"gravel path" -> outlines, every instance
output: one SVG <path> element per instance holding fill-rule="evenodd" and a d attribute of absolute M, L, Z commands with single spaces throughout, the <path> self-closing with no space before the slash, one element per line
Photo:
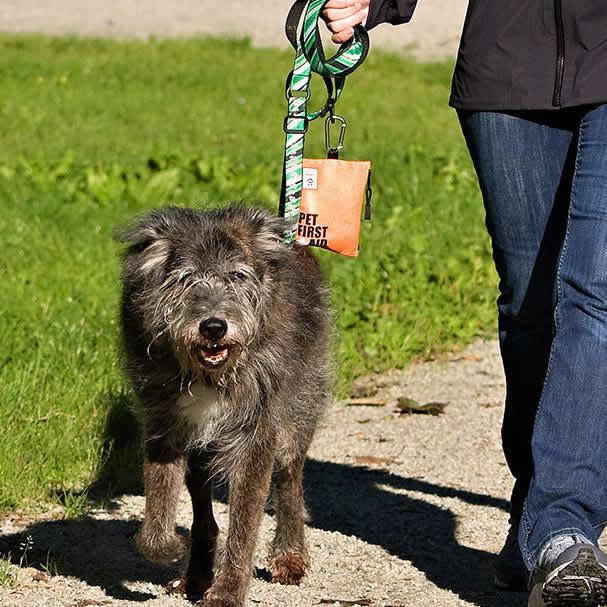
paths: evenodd
<path fill-rule="evenodd" d="M 503 378 L 495 342 L 479 342 L 462 351 L 374 379 L 380 387 L 376 397 L 387 402 L 382 406 L 348 406 L 340 401 L 334 404 L 314 443 L 306 470 L 306 493 L 311 518 L 309 536 L 313 566 L 300 588 L 276 586 L 263 580 L 265 548 L 270 539 L 274 519 L 266 514 L 257 554 L 260 576 L 253 583 L 249 605 L 308 607 L 313 605 L 430 606 L 524 607 L 525 596 L 494 592 L 490 568 L 507 526 L 507 500 L 511 483 L 500 448 L 499 430 L 502 412 Z M 33 569 L 22 569 L 15 587 L 0 589 L 0 606 L 83 607 L 90 605 L 110 605 L 116 607 L 187 607 L 187 601 L 167 596 L 162 586 L 178 572 L 150 567 L 134 551 L 132 537 L 142 513 L 143 497 L 123 496 L 106 511 L 93 511 L 86 519 L 65 521 L 50 516 L 30 521 L 17 515 L 0 523 L 0 553 L 11 549 L 16 556 L 25 537 L 32 536 L 31 555 L 39 558 L 50 549 L 56 554 L 60 575 L 46 576 Z M 448 404 L 441 416 L 399 414 L 396 402 L 398 396 L 406 396 L 422 403 L 437 401 Z M 215 507 L 221 529 L 227 528 L 227 506 L 219 501 Z M 180 524 L 188 528 L 191 514 L 184 495 L 179 517 Z"/>
<path fill-rule="evenodd" d="M 285 16 L 292 3 L 288 0 L 174 0 L 0 0 L 0 32 L 35 32 L 120 37 L 145 37 L 152 35 L 166 37 L 214 34 L 249 35 L 257 46 L 286 46 L 283 30 Z M 411 25 L 395 28 L 386 24 L 372 31 L 372 44 L 381 47 L 407 51 L 420 58 L 439 58 L 455 54 L 467 3 L 466 0 L 421 0 Z"/>

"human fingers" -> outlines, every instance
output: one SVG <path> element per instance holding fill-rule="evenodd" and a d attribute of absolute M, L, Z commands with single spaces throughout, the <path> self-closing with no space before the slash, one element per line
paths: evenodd
<path fill-rule="evenodd" d="M 359 0 L 331 0 L 327 2 L 323 8 L 323 13 L 331 9 L 343 9 L 348 8 L 355 5 Z"/>
<path fill-rule="evenodd" d="M 348 27 L 331 37 L 332 41 L 337 44 L 342 44 L 346 42 L 351 39 L 354 34 L 354 30 L 352 27 Z"/>
<path fill-rule="evenodd" d="M 368 10 L 370 5 L 370 0 L 331 0 L 326 3 L 321 14 L 324 16 L 330 11 L 346 10 L 348 9 L 355 8 L 359 10 Z"/>
<path fill-rule="evenodd" d="M 337 34 L 348 28 L 352 29 L 354 27 L 365 22 L 368 14 L 367 9 L 361 9 L 359 8 L 356 13 L 341 19 L 328 21 L 327 25 L 333 34 Z"/>
<path fill-rule="evenodd" d="M 354 4 L 351 6 L 340 8 L 330 8 L 323 11 L 323 18 L 328 22 L 335 22 L 353 16 L 361 9 Z"/>

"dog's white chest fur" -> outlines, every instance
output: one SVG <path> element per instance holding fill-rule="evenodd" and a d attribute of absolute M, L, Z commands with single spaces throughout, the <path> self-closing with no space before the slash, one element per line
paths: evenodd
<path fill-rule="evenodd" d="M 217 416 L 222 403 L 221 398 L 215 389 L 200 383 L 195 383 L 190 386 L 188 391 L 182 394 L 177 400 L 177 405 L 180 415 L 190 424 L 196 426 L 203 426 L 209 424 L 213 418 Z"/>

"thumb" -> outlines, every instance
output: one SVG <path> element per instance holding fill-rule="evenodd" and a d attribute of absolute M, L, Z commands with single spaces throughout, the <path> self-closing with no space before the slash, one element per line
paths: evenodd
<path fill-rule="evenodd" d="M 351 39 L 354 34 L 354 29 L 351 27 L 347 27 L 332 36 L 332 41 L 338 44 L 342 44 L 346 42 Z"/>

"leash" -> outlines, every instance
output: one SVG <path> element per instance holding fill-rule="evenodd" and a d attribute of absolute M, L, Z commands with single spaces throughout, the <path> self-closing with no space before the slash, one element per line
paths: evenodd
<path fill-rule="evenodd" d="M 295 240 L 303 189 L 303 164 L 305 135 L 311 121 L 328 115 L 325 130 L 325 136 L 330 158 L 337 158 L 342 147 L 347 123 L 342 117 L 335 114 L 335 105 L 344 89 L 347 76 L 363 63 L 369 50 L 369 37 L 363 26 L 356 26 L 353 38 L 341 46 L 335 55 L 327 60 L 322 44 L 318 23 L 322 9 L 328 0 L 297 0 L 289 11 L 285 29 L 287 38 L 296 51 L 294 66 L 287 79 L 285 94 L 288 104 L 288 113 L 284 120 L 285 148 L 279 215 L 288 221 L 283 241 L 291 246 Z M 327 103 L 319 110 L 308 113 L 308 103 L 311 96 L 310 83 L 312 72 L 319 74 L 324 80 L 328 94 Z M 339 142 L 335 148 L 331 145 L 330 128 L 337 120 L 340 124 Z M 299 39 L 296 33 L 303 13 L 304 17 Z"/>

